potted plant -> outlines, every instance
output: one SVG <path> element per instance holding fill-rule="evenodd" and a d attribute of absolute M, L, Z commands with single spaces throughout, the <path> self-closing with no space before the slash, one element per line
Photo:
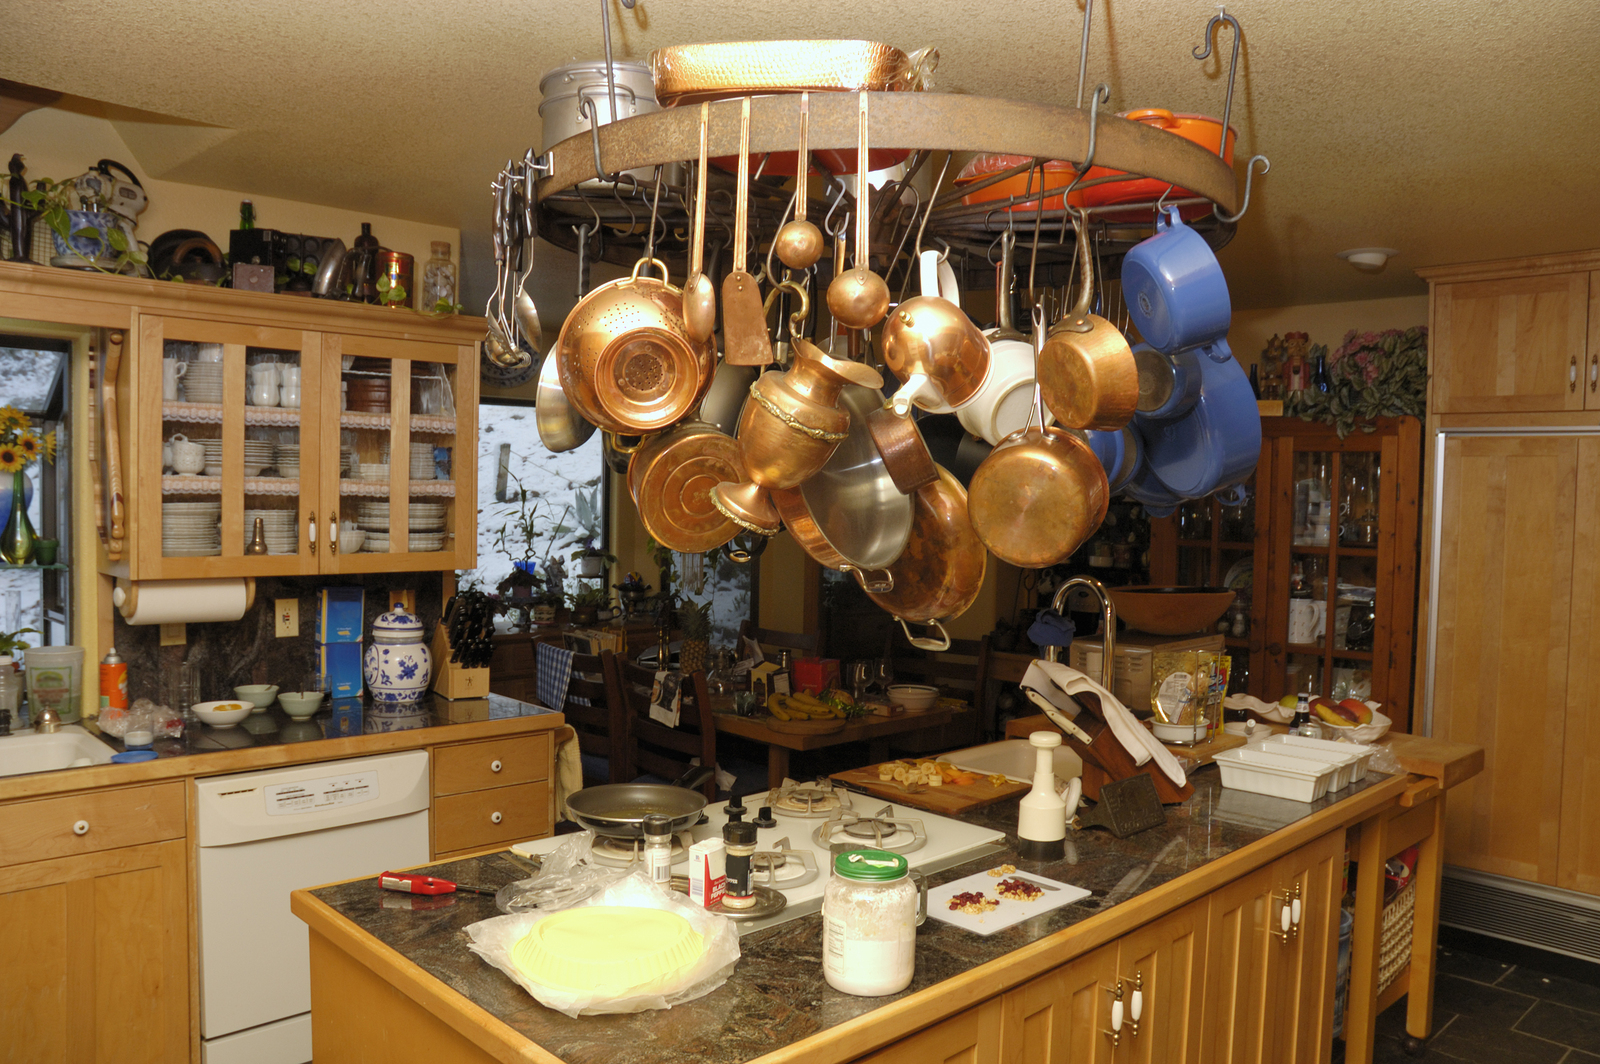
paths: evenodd
<path fill-rule="evenodd" d="M 536 590 L 532 610 L 534 624 L 545 625 L 554 624 L 557 618 L 557 612 L 565 604 L 567 597 L 565 591 L 560 589 L 559 585 L 553 586 L 548 582 L 552 577 L 547 571 L 545 587 Z"/>
<path fill-rule="evenodd" d="M 604 585 L 596 585 L 580 584 L 579 588 L 572 596 L 572 620 L 575 625 L 591 625 L 597 622 L 599 610 L 606 605 L 607 601 Z"/>
<path fill-rule="evenodd" d="M 36 212 L 37 218 L 51 229 L 58 259 L 67 260 L 62 264 L 74 267 L 86 264 L 104 272 L 117 273 L 131 265 L 144 266 L 145 260 L 114 212 L 82 210 L 73 183 L 41 178 L 34 181 L 32 188 L 20 193 L 17 204 L 8 199 L 8 205 Z"/>
<path fill-rule="evenodd" d="M 21 638 L 27 634 L 40 635 L 39 630 L 29 627 L 25 627 L 12 632 L 0 632 L 0 656 L 7 656 L 15 660 L 20 653 L 29 649 L 31 645 Z"/>
<path fill-rule="evenodd" d="M 686 599 L 678 609 L 679 625 L 683 635 L 679 658 L 683 673 L 705 670 L 709 657 L 709 640 L 711 621 L 711 602 L 701 603 Z"/>
<path fill-rule="evenodd" d="M 615 556 L 595 546 L 596 540 L 600 537 L 602 513 L 599 503 L 599 487 L 587 495 L 580 491 L 575 494 L 576 519 L 583 530 L 579 548 L 572 552 L 570 559 L 577 563 L 577 576 L 581 579 L 603 578 L 607 566 L 615 564 L 617 560 Z"/>

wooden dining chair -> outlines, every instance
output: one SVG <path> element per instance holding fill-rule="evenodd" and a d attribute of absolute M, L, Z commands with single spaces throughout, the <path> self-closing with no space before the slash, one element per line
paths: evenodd
<path fill-rule="evenodd" d="M 678 726 L 674 728 L 650 718 L 650 706 L 654 672 L 608 650 L 599 655 L 604 664 L 609 702 L 625 728 L 619 757 L 614 757 L 624 782 L 642 779 L 670 783 L 684 776 L 691 769 L 691 759 L 698 758 L 701 765 L 717 765 L 716 734 L 703 670 L 685 675 Z M 717 798 L 717 783 L 714 777 L 700 788 L 710 801 Z"/>
<path fill-rule="evenodd" d="M 889 633 L 884 654 L 892 663 L 895 683 L 923 684 L 938 687 L 952 697 L 968 699 L 974 712 L 960 714 L 951 723 L 921 732 L 909 733 L 894 745 L 920 753 L 969 745 L 977 741 L 986 710 L 988 660 L 988 640 L 952 639 L 948 649 L 938 653 L 910 647 L 901 636 L 898 627 Z"/>
<path fill-rule="evenodd" d="M 752 639 L 762 646 L 764 654 L 768 648 L 790 649 L 794 658 L 817 657 L 820 653 L 820 636 L 815 633 L 810 634 L 786 632 L 781 630 L 758 627 L 753 621 L 747 619 L 741 626 L 740 632 L 741 641 L 740 645 L 741 657 L 745 639 Z"/>

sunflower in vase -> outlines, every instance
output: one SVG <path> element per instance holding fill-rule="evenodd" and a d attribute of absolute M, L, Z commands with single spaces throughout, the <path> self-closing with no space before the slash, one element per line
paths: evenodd
<path fill-rule="evenodd" d="M 12 406 L 0 407 L 0 498 L 6 501 L 0 508 L 0 518 L 5 522 L 0 538 L 0 557 L 12 564 L 25 564 L 33 560 L 36 549 L 36 536 L 27 516 L 27 494 L 29 486 L 26 469 L 40 458 L 53 462 L 56 451 L 55 432 L 41 434 L 26 415 Z"/>

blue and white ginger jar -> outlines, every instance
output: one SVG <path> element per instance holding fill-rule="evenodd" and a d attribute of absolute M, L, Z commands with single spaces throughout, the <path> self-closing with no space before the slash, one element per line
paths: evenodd
<path fill-rule="evenodd" d="M 431 678 L 431 654 L 423 639 L 423 626 L 415 616 L 407 613 L 401 604 L 396 604 L 391 611 L 380 616 L 373 624 L 372 643 L 366 650 L 363 661 L 366 685 L 374 700 L 385 703 L 414 703 L 420 701 L 427 692 Z"/>

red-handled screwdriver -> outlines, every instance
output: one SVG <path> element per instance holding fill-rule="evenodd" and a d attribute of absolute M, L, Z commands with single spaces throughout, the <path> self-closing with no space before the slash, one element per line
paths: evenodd
<path fill-rule="evenodd" d="M 437 895 L 455 892 L 467 892 L 491 896 L 498 894 L 496 890 L 460 884 L 447 880 L 420 874 L 385 872 L 379 876 L 379 882 L 382 889 L 421 895 Z"/>

